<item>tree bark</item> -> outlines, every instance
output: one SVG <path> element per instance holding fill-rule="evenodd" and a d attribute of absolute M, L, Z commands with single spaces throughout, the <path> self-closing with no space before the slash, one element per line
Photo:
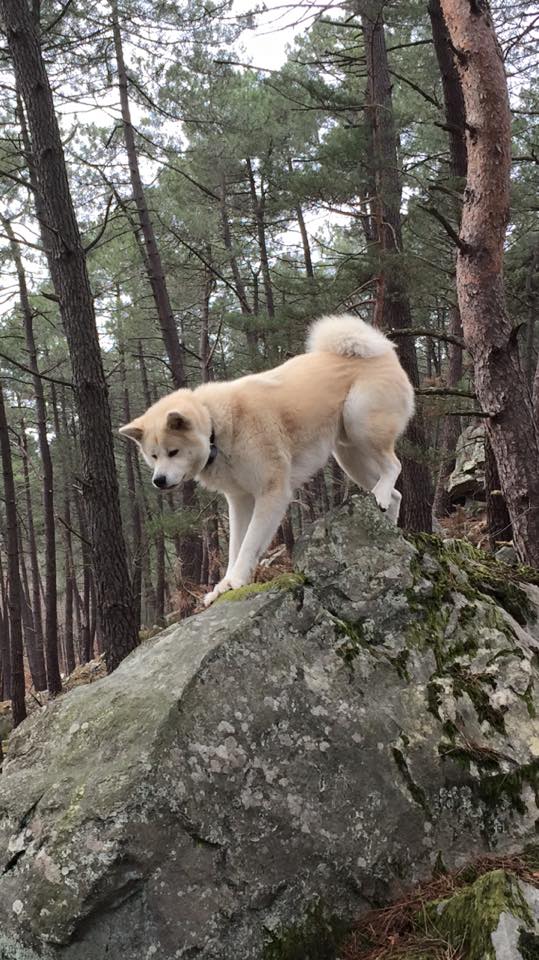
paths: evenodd
<path fill-rule="evenodd" d="M 511 156 L 511 118 L 503 60 L 488 7 L 484 0 L 440 0 L 450 35 L 464 96 L 467 130 L 468 168 L 457 263 L 457 289 L 465 341 L 474 363 L 476 393 L 487 418 L 486 429 L 497 463 L 501 485 L 511 520 L 516 548 L 523 561 L 539 567 L 539 430 L 534 418 L 528 384 L 520 359 L 517 338 L 506 310 L 503 282 L 503 248 L 508 218 Z"/>
<path fill-rule="evenodd" d="M 400 257 L 402 253 L 402 231 L 400 210 L 402 189 L 398 158 L 398 143 L 395 129 L 390 77 L 383 20 L 384 0 L 356 0 L 361 16 L 367 66 L 367 89 L 366 114 L 370 135 L 370 150 L 375 190 L 372 223 L 376 237 L 376 247 L 379 261 L 373 323 L 385 329 L 404 330 L 412 325 L 410 303 L 402 276 Z M 400 522 L 406 529 L 429 532 L 432 528 L 432 487 L 429 469 L 426 462 L 427 442 L 421 412 L 417 411 L 405 436 L 400 485 L 403 493 Z M 419 387 L 419 375 L 414 336 L 400 339 L 399 352 L 401 362 L 414 387 Z"/>
<path fill-rule="evenodd" d="M 446 124 L 448 130 L 450 153 L 450 172 L 453 181 L 452 189 L 461 192 L 467 174 L 467 152 L 465 132 L 465 110 L 463 94 L 450 43 L 449 35 L 439 0 L 429 0 L 428 9 L 431 21 L 434 49 L 441 75 Z M 449 477 L 454 469 L 456 444 L 461 430 L 461 419 L 455 416 L 446 416 L 442 423 L 438 448 L 441 460 L 436 485 L 434 501 L 434 516 L 439 517 L 448 515 L 451 510 L 451 501 L 447 488 Z M 454 342 L 448 342 L 447 387 L 456 388 L 463 374 L 463 348 Z M 462 340 L 462 326 L 458 304 L 450 309 L 449 334 Z M 455 215 L 460 222 L 460 210 L 455 203 Z"/>
<path fill-rule="evenodd" d="M 34 164 L 45 224 L 48 261 L 64 327 L 72 364 L 74 393 L 77 407 L 82 458 L 82 481 L 90 528 L 90 536 L 108 669 L 112 670 L 137 644 L 132 596 L 128 573 L 120 513 L 118 486 L 114 459 L 108 394 L 97 333 L 94 308 L 86 266 L 85 256 L 71 198 L 61 138 L 36 28 L 27 5 L 16 0 L 1 0 L 0 7 L 17 82 L 26 110 Z"/>
<path fill-rule="evenodd" d="M 10 627 L 10 664 L 11 674 L 9 687 L 11 692 L 13 723 L 15 728 L 26 716 L 21 607 L 21 590 L 18 539 L 18 527 L 16 497 L 8 429 L 2 384 L 0 380 L 0 451 L 2 462 L 6 519 L 6 534 L 8 569 L 8 603 Z"/>
<path fill-rule="evenodd" d="M 2 222 L 10 243 L 11 253 L 17 273 L 21 308 L 30 368 L 33 372 L 33 384 L 35 397 L 38 439 L 43 479 L 43 501 L 45 564 L 45 631 L 44 635 L 47 678 L 47 685 L 51 695 L 57 695 L 62 688 L 58 657 L 57 575 L 56 564 L 56 536 L 54 514 L 54 482 L 53 467 L 47 433 L 47 411 L 43 383 L 39 375 L 37 352 L 33 328 L 33 314 L 28 294 L 26 279 L 19 248 L 10 222 L 2 216 Z"/>

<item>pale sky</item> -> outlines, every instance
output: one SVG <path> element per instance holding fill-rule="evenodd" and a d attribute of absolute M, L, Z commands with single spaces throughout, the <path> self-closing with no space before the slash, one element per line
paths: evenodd
<path fill-rule="evenodd" d="M 242 43 L 253 65 L 265 69 L 278 69 L 286 61 L 286 45 L 292 43 L 296 35 L 301 34 L 312 20 L 314 11 L 323 9 L 322 4 L 304 8 L 284 0 L 264 0 L 265 11 L 256 17 L 256 29 L 246 30 L 242 37 Z M 255 4 L 252 0 L 234 0 L 232 12 L 238 14 L 249 12 Z"/>

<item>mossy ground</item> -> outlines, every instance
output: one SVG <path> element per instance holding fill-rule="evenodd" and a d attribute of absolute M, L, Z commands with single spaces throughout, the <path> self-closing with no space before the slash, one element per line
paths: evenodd
<path fill-rule="evenodd" d="M 284 573 L 270 581 L 251 583 L 234 590 L 231 590 L 221 595 L 214 603 L 218 603 L 242 600 L 258 594 L 276 590 L 292 591 L 304 585 L 305 581 L 305 577 L 301 574 L 293 572 L 291 573 Z"/>
<path fill-rule="evenodd" d="M 538 960 L 538 939 L 533 932 L 533 923 L 529 908 L 520 890 L 518 880 L 537 886 L 536 851 L 531 858 L 525 851 L 521 857 L 483 858 L 455 873 L 437 872 L 433 879 L 421 885 L 400 901 L 388 907 L 373 911 L 359 921 L 341 953 L 345 960 L 450 960 L 495 960 L 491 934 L 497 929 L 501 912 L 508 912 L 522 923 L 519 945 L 527 952 L 521 951 L 526 960 Z"/>

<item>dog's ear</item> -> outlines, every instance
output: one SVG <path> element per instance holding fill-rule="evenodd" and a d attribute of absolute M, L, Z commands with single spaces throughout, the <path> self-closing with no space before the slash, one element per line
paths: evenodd
<path fill-rule="evenodd" d="M 173 432 L 181 432 L 187 430 L 191 426 L 189 419 L 182 414 L 176 411 L 170 411 L 167 415 L 166 423 L 167 429 Z"/>
<path fill-rule="evenodd" d="M 143 437 L 143 429 L 141 426 L 139 421 L 135 420 L 119 429 L 120 434 L 127 437 L 140 445 Z"/>

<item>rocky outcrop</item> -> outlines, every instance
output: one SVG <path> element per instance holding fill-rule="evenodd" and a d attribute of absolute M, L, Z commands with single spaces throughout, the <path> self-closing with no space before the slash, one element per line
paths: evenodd
<path fill-rule="evenodd" d="M 228 596 L 205 613 L 173 626 L 137 649 L 109 678 L 78 688 L 28 720 L 12 734 L 0 788 L 0 957 L 4 960 L 118 960 L 174 960 L 284 960 L 335 956 L 335 944 L 352 915 L 429 875 L 441 856 L 449 870 L 481 852 L 517 847 L 535 834 L 539 764 L 539 726 L 533 705 L 538 674 L 537 586 L 520 581 L 532 573 L 488 562 L 468 545 L 442 543 L 435 538 L 403 539 L 369 499 L 357 499 L 314 526 L 296 552 L 297 575 Z"/>
<path fill-rule="evenodd" d="M 449 478 L 447 488 L 453 502 L 471 497 L 477 497 L 484 500 L 485 492 L 485 427 L 481 424 L 473 424 L 464 430 L 457 441 L 455 467 Z"/>

